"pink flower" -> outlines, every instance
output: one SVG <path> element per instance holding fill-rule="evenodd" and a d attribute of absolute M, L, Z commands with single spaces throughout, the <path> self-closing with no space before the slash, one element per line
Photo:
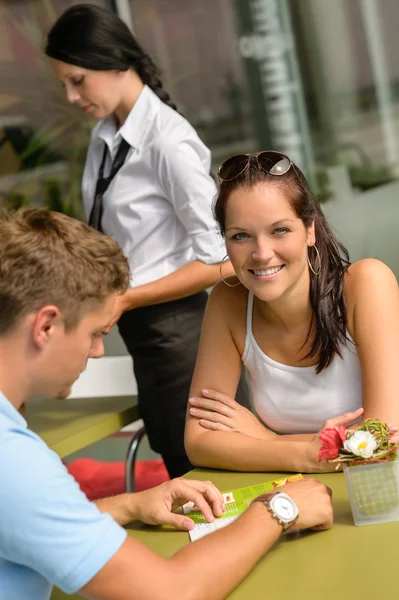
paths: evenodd
<path fill-rule="evenodd" d="M 344 425 L 341 425 L 335 428 L 326 428 L 320 433 L 319 438 L 321 443 L 321 447 L 318 454 L 319 461 L 326 460 L 331 460 L 337 458 L 339 454 L 339 450 L 343 447 L 343 443 L 346 439 L 346 430 Z"/>

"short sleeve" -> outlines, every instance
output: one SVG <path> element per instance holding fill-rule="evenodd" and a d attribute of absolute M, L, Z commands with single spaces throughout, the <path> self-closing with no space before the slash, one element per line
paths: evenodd
<path fill-rule="evenodd" d="M 127 534 L 109 515 L 100 513 L 95 504 L 89 502 L 56 454 L 47 448 L 43 441 L 30 431 L 16 428 L 0 434 L 0 513 L 1 517 L 0 538 L 0 558 L 30 568 L 67 593 L 72 594 L 88 583 L 114 555 L 123 543 Z"/>
<path fill-rule="evenodd" d="M 217 188 L 215 182 L 210 174 L 210 153 L 194 132 L 186 135 L 172 136 L 167 140 L 164 135 L 159 142 L 159 165 L 162 185 L 169 200 L 173 206 L 177 217 L 183 225 L 191 239 L 196 259 L 209 264 L 220 262 L 226 253 L 224 242 L 220 234 L 212 212 L 212 205 L 217 193 Z"/>

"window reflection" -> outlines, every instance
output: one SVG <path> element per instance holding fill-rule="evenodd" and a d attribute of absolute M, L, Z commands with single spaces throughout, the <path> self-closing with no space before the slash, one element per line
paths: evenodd
<path fill-rule="evenodd" d="M 48 62 L 42 51 L 46 33 L 59 14 L 75 2 L 68 0 L 1 0 L 0 6 L 0 203 L 11 207 L 29 203 L 45 203 L 51 208 L 78 216 L 81 214 L 80 191 L 81 172 L 88 142 L 90 124 L 76 107 L 66 102 L 64 90 L 52 75 Z M 97 4 L 107 5 L 105 1 Z"/>
<path fill-rule="evenodd" d="M 237 27 L 234 3 L 229 0 L 184 0 L 131 0 L 131 9 L 135 33 L 139 41 L 152 56 L 162 72 L 163 84 L 186 118 L 191 122 L 207 145 L 212 149 L 214 167 L 228 156 L 237 152 L 254 151 L 257 146 L 254 130 L 253 109 L 246 80 L 245 66 L 241 59 L 237 42 Z"/>
<path fill-rule="evenodd" d="M 238 151 L 253 151 L 271 147 L 290 154 L 306 171 L 323 200 L 329 199 L 328 170 L 333 165 L 346 165 L 352 186 L 361 192 L 396 178 L 399 151 L 397 138 L 398 100 L 397 36 L 395 25 L 399 19 L 399 5 L 396 0 L 222 0 L 130 0 L 135 32 L 141 43 L 152 55 L 162 70 L 165 86 L 188 118 L 212 150 L 215 166 L 228 156 Z"/>
<path fill-rule="evenodd" d="M 212 151 L 214 172 L 222 160 L 235 153 L 272 148 L 286 152 L 304 168 L 322 201 L 334 196 L 330 179 L 330 167 L 345 165 L 350 183 L 355 192 L 363 192 L 397 178 L 399 157 L 398 123 L 399 69 L 397 61 L 399 6 L 397 0 L 221 0 L 125 0 L 130 4 L 135 34 L 160 67 L 166 89 Z M 67 103 L 62 89 L 52 76 L 41 50 L 47 30 L 61 12 L 76 2 L 71 0 L 0 0 L 0 201 L 14 204 L 45 201 L 50 207 L 80 215 L 80 178 L 92 123 L 75 107 Z M 106 0 L 92 2 L 109 8 L 112 3 Z"/>

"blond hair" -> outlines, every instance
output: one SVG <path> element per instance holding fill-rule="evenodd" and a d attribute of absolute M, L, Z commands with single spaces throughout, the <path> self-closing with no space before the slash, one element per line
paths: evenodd
<path fill-rule="evenodd" d="M 97 306 L 112 293 L 125 291 L 129 281 L 129 270 L 127 261 L 116 241 L 110 237 L 103 235 L 82 222 L 59 213 L 37 208 L 22 208 L 13 213 L 5 214 L 0 220 L 0 335 L 4 335 L 13 329 L 21 318 L 49 304 L 56 305 L 62 313 L 67 329 L 73 329 L 85 313 Z"/>

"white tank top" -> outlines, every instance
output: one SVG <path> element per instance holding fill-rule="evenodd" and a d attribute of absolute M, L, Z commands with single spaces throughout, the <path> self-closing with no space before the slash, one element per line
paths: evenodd
<path fill-rule="evenodd" d="M 242 359 L 249 373 L 252 390 L 254 408 L 259 417 L 266 426 L 273 431 L 280 434 L 297 433 L 311 433 L 319 431 L 325 421 L 344 412 L 353 411 L 362 406 L 361 368 L 356 348 L 348 333 L 349 343 L 341 345 L 342 359 L 336 354 L 331 364 L 317 375 L 315 366 L 305 367 L 290 366 L 276 362 L 265 354 L 258 345 L 252 333 L 253 294 L 249 293 L 248 297 L 245 347 Z"/>

